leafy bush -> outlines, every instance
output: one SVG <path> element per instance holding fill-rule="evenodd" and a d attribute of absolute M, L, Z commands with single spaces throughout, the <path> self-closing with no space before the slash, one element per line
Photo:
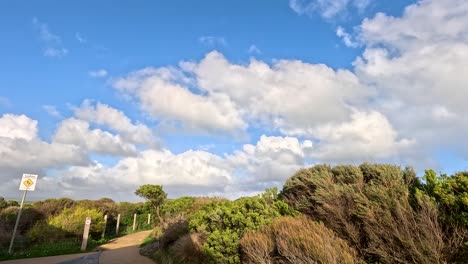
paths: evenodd
<path fill-rule="evenodd" d="M 445 174 L 437 175 L 433 170 L 427 170 L 423 178 L 426 182 L 418 187 L 426 194 L 432 197 L 436 203 L 439 210 L 439 214 L 448 244 L 446 247 L 446 254 L 449 258 L 449 262 L 458 262 L 463 263 L 468 257 L 468 172 L 460 172 L 449 176 Z"/>
<path fill-rule="evenodd" d="M 58 242 L 64 239 L 69 236 L 70 236 L 70 234 L 61 229 L 48 224 L 46 221 L 38 221 L 32 228 L 28 230 L 27 235 L 31 242 L 37 243 L 38 241 L 39 243 L 46 242 Z"/>
<path fill-rule="evenodd" d="M 202 207 L 191 216 L 189 223 L 190 231 L 200 233 L 206 236 L 206 241 L 203 246 L 203 252 L 206 259 L 206 263 L 240 263 L 239 250 L 239 241 L 246 230 L 257 229 L 262 226 L 270 224 L 275 218 L 285 215 L 294 215 L 296 212 L 289 207 L 285 202 L 277 199 L 277 190 L 273 189 L 265 191 L 265 194 L 254 197 L 246 197 L 233 201 L 220 201 L 209 203 Z"/>
<path fill-rule="evenodd" d="M 74 234 L 78 236 L 82 235 L 86 218 L 89 217 L 91 218 L 91 222 L 90 233 L 92 237 L 97 238 L 101 233 L 103 229 L 104 225 L 103 214 L 96 209 L 87 209 L 80 206 L 72 208 L 66 208 L 63 212 L 49 220 L 49 225 L 63 230 L 70 233 Z"/>
<path fill-rule="evenodd" d="M 282 217 L 274 220 L 272 224 L 257 231 L 250 231 L 245 234 L 240 242 L 243 259 L 243 263 L 289 263 L 293 264 L 298 263 L 358 263 L 355 250 L 350 248 L 346 242 L 336 236 L 333 231 L 325 227 L 322 223 L 318 223 L 311 220 L 304 216 L 298 217 Z"/>
<path fill-rule="evenodd" d="M 292 206 L 316 220 L 321 221 L 357 250 L 360 255 L 370 262 L 395 263 L 444 263 L 443 253 L 444 249 L 443 233 L 438 221 L 437 209 L 427 196 L 421 193 L 411 194 L 410 189 L 416 180 L 412 169 L 401 170 L 399 166 L 371 164 L 363 164 L 359 167 L 351 166 L 337 166 L 333 168 L 324 165 L 320 165 L 301 170 L 286 182 L 281 196 Z M 413 208 L 412 202 L 416 203 Z"/>

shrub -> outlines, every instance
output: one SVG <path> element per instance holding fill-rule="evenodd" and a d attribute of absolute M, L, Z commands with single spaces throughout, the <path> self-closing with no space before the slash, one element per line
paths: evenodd
<path fill-rule="evenodd" d="M 346 240 L 369 262 L 395 263 L 443 263 L 443 233 L 438 222 L 437 209 L 426 195 L 419 193 L 415 199 L 408 189 L 414 180 L 414 173 L 411 169 L 401 170 L 399 166 L 363 164 L 359 167 L 351 166 L 337 166 L 333 168 L 323 165 L 301 170 L 286 182 L 281 196 L 292 206 L 316 220 L 321 221 L 342 238 Z M 416 207 L 411 206 L 412 199 L 417 203 Z"/>
<path fill-rule="evenodd" d="M 97 238 L 101 233 L 104 226 L 103 214 L 96 209 L 87 209 L 79 206 L 72 208 L 68 208 L 58 215 L 54 217 L 49 220 L 49 224 L 54 227 L 58 228 L 70 233 L 74 234 L 78 236 L 82 235 L 85 221 L 87 216 L 91 218 L 90 233 L 92 237 Z"/>
<path fill-rule="evenodd" d="M 59 228 L 49 225 L 48 225 L 46 221 L 38 221 L 32 228 L 28 230 L 27 235 L 31 242 L 57 242 L 64 239 L 68 236 L 70 235 L 70 234 Z"/>
<path fill-rule="evenodd" d="M 270 225 L 258 231 L 250 231 L 245 234 L 240 243 L 244 263 L 315 263 L 358 263 L 356 252 L 343 240 L 337 237 L 335 233 L 322 224 L 313 221 L 304 216 L 298 217 L 282 217 L 277 219 Z"/>
<path fill-rule="evenodd" d="M 67 198 L 60 198 L 58 199 L 47 199 L 43 201 L 38 201 L 33 203 L 33 208 L 34 208 L 42 213 L 47 217 L 55 216 L 62 212 L 64 209 L 73 207 L 76 203 L 76 202 L 71 199 Z"/>
<path fill-rule="evenodd" d="M 240 263 L 239 250 L 239 240 L 246 230 L 256 229 L 269 224 L 276 218 L 283 215 L 294 215 L 296 212 L 289 207 L 285 202 L 277 199 L 277 190 L 273 189 L 265 191 L 265 194 L 254 197 L 246 197 L 233 201 L 229 201 L 223 200 L 210 203 L 203 206 L 190 217 L 189 226 L 191 231 L 200 233 L 206 236 L 206 241 L 203 246 L 203 252 L 207 263 Z"/>

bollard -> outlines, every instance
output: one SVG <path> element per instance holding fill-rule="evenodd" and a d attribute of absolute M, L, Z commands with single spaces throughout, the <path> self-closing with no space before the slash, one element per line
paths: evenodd
<path fill-rule="evenodd" d="M 135 212 L 134 216 L 133 227 L 133 231 L 135 231 L 136 227 L 136 219 L 137 215 Z"/>
<path fill-rule="evenodd" d="M 105 236 L 105 233 L 106 229 L 108 216 L 106 214 L 104 217 L 104 225 L 102 233 L 102 238 L 106 237 Z"/>
<path fill-rule="evenodd" d="M 122 215 L 118 214 L 117 218 L 116 229 L 116 234 L 120 233 L 119 232 L 120 217 Z"/>
<path fill-rule="evenodd" d="M 148 214 L 148 223 L 147 221 L 148 225 L 149 225 L 151 221 L 151 214 Z"/>
<path fill-rule="evenodd" d="M 85 223 L 85 225 L 83 235 L 83 239 L 81 247 L 81 250 L 84 251 L 86 250 L 87 244 L 89 233 L 91 221 L 91 218 L 89 217 L 87 217 Z"/>

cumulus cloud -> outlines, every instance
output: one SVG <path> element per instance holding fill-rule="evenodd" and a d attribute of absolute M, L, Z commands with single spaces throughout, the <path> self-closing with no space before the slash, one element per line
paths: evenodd
<path fill-rule="evenodd" d="M 335 17 L 340 14 L 344 12 L 351 7 L 355 9 L 360 12 L 364 11 L 368 7 L 372 0 L 289 0 L 289 6 L 292 10 L 301 15 L 304 14 L 308 15 L 312 15 L 318 13 L 323 17 L 329 19 Z"/>
<path fill-rule="evenodd" d="M 464 25 L 468 24 L 468 3 L 464 1 L 452 0 L 436 1 L 424 0 L 407 7 L 401 17 L 394 17 L 379 13 L 372 18 L 364 20 L 358 30 L 358 37 L 366 47 L 364 52 L 355 62 L 355 72 L 362 81 L 377 88 L 379 95 L 377 101 L 381 112 L 386 115 L 401 133 L 410 137 L 417 137 L 424 147 L 434 150 L 438 146 L 467 146 L 459 141 L 468 127 L 468 121 L 465 114 L 467 109 L 464 100 L 468 95 L 466 87 L 468 80 L 465 70 L 468 65 L 468 28 Z"/>
<path fill-rule="evenodd" d="M 85 100 L 80 107 L 73 108 L 75 116 L 82 120 L 83 120 L 97 124 L 106 126 L 112 130 L 118 132 L 125 141 L 136 144 L 143 144 L 154 148 L 157 144 L 156 136 L 152 132 L 149 127 L 141 123 L 133 124 L 131 120 L 121 111 L 114 108 L 108 105 L 100 103 L 101 102 L 94 103 L 90 100 Z"/>
<path fill-rule="evenodd" d="M 47 24 L 40 22 L 37 18 L 33 18 L 32 22 L 35 29 L 38 33 L 41 41 L 43 45 L 43 55 L 47 57 L 60 58 L 68 54 L 68 50 L 64 47 L 62 43 L 62 39 L 57 35 L 51 32 Z"/>
<path fill-rule="evenodd" d="M 102 154 L 107 154 L 121 156 L 136 155 L 136 149 L 134 145 L 127 143 L 118 135 L 114 135 L 106 131 L 99 129 L 90 129 L 89 123 L 85 121 L 73 118 L 69 118 L 60 123 L 54 136 L 53 141 L 54 142 L 79 146 L 89 151 Z"/>
<path fill-rule="evenodd" d="M 378 112 L 373 111 L 371 112 L 354 112 L 349 122 L 319 126 L 314 134 L 320 142 L 312 154 L 316 159 L 323 161 L 355 161 L 380 160 L 398 155 L 414 145 L 414 139 L 399 138 L 398 134 L 385 116 Z"/>
<path fill-rule="evenodd" d="M 256 145 L 248 144 L 244 145 L 242 149 L 237 151 L 232 155 L 229 155 L 227 159 L 232 165 L 236 174 L 242 178 L 243 185 L 253 184 L 257 191 L 262 189 L 257 184 L 261 185 L 266 183 L 273 182 L 280 183 L 290 176 L 296 171 L 306 165 L 307 153 L 312 150 L 312 142 L 308 140 L 301 142 L 296 138 L 292 137 L 279 137 L 262 135 Z"/>
<path fill-rule="evenodd" d="M 198 131 L 220 131 L 234 133 L 237 131 L 245 129 L 247 125 L 242 119 L 240 113 L 228 96 L 224 94 L 218 93 L 201 94 L 193 93 L 188 87 L 189 80 L 184 77 L 176 70 L 165 68 L 157 69 L 145 69 L 135 72 L 124 78 L 119 79 L 114 82 L 114 86 L 121 91 L 137 99 L 140 103 L 142 109 L 150 114 L 156 119 L 163 121 L 168 120 L 179 122 L 184 129 Z"/>

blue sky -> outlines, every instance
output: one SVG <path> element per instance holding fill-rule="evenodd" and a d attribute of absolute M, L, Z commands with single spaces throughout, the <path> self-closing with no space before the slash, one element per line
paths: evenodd
<path fill-rule="evenodd" d="M 23 172 L 39 173 L 45 185 L 38 184 L 37 197 L 47 197 L 52 192 L 75 198 L 109 196 L 118 200 L 133 199 L 131 189 L 143 183 L 163 184 L 171 196 L 190 195 L 224 195 L 230 197 L 253 194 L 271 186 L 279 186 L 299 168 L 316 163 L 337 163 L 383 162 L 414 166 L 420 174 L 426 167 L 449 173 L 468 169 L 466 144 L 461 142 L 468 123 L 464 115 L 467 109 L 461 99 L 467 92 L 468 79 L 462 75 L 468 42 L 466 3 L 460 0 L 428 1 L 322 0 L 228 1 L 176 1 L 4 1 L 0 3 L 0 72 L 0 139 L 0 152 L 6 159 L 0 166 L 5 173 L 0 178 L 8 183 L 0 189 L 7 197 L 15 194 L 9 191 Z"/>

